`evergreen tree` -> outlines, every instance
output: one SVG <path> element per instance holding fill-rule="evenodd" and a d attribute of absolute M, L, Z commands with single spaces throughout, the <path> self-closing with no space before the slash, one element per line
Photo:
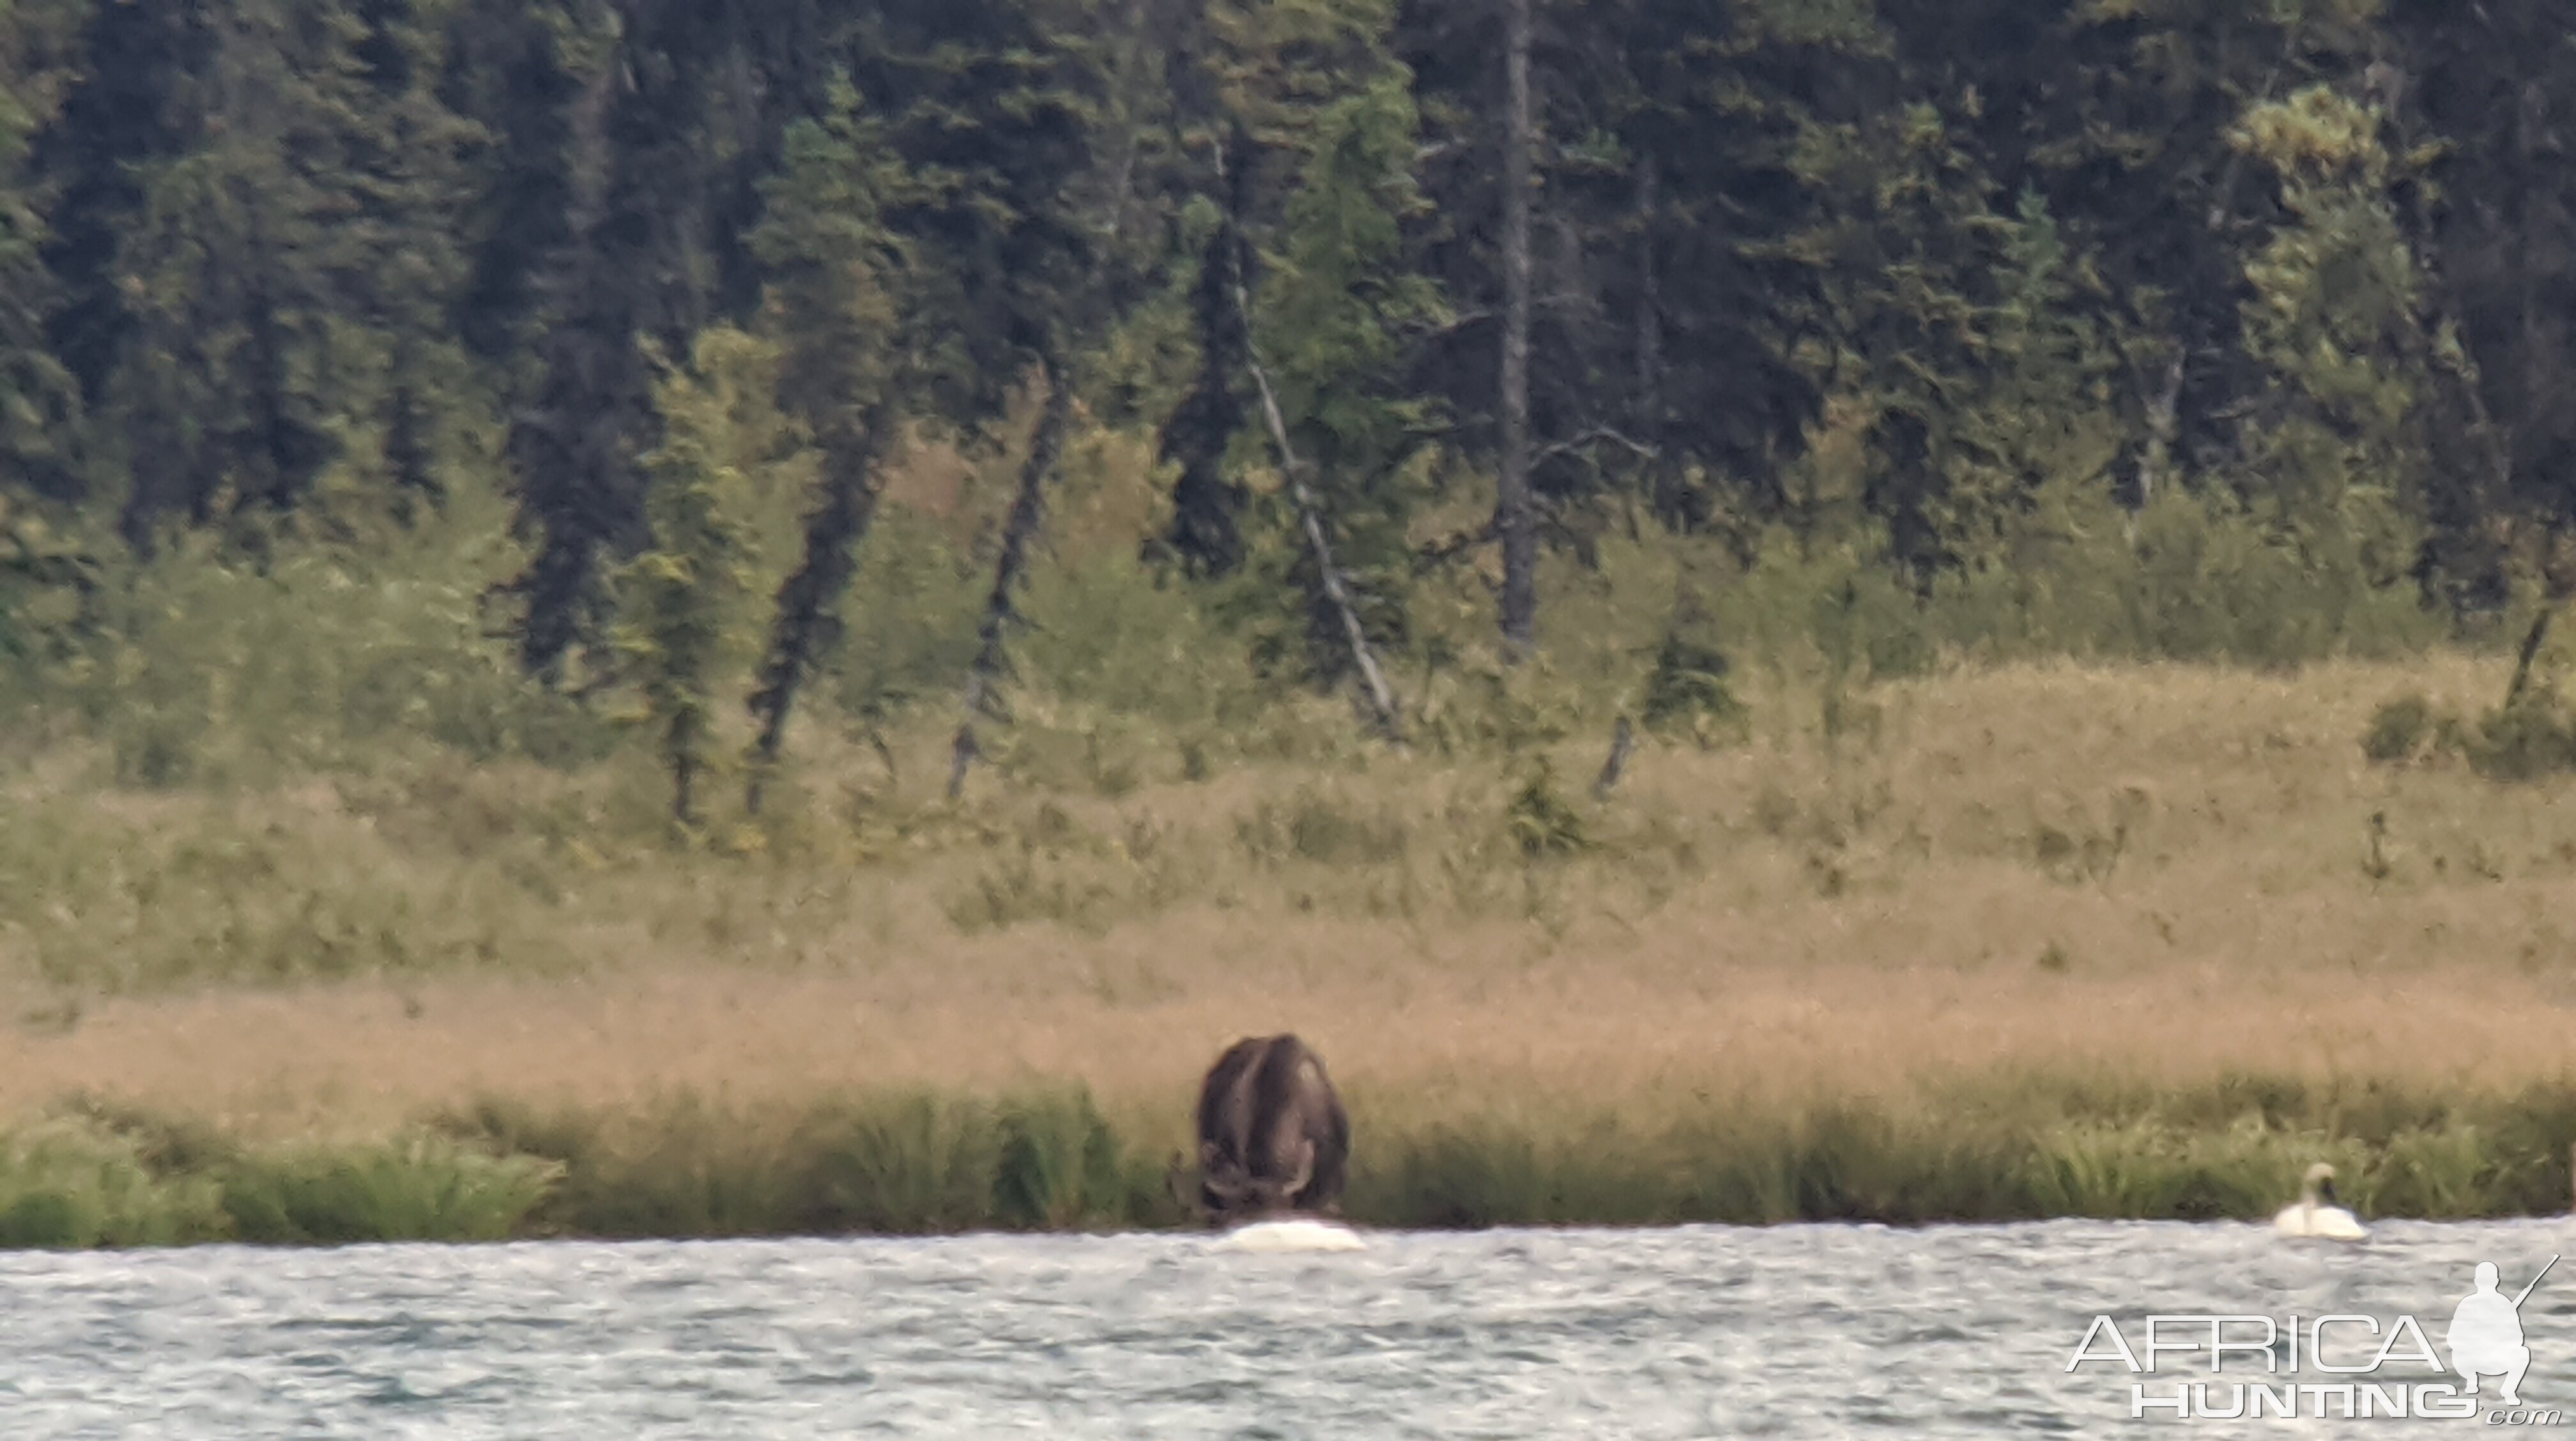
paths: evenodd
<path fill-rule="evenodd" d="M 738 331 L 718 327 L 701 336 L 688 369 L 663 376 L 653 390 L 663 434 L 661 444 L 642 459 L 654 482 L 647 501 L 651 544 L 614 574 L 619 618 L 613 641 L 642 696 L 644 711 L 673 782 L 673 818 L 683 829 L 697 825 L 697 782 L 709 766 L 717 696 L 740 657 L 742 611 L 756 545 L 747 519 L 757 472 L 776 460 L 782 434 L 769 398 L 775 383 L 776 352 Z"/>
<path fill-rule="evenodd" d="M 1232 444 L 1252 414 L 1243 390 L 1250 357 L 1249 335 L 1234 286 L 1247 262 L 1243 218 L 1250 210 L 1254 169 L 1249 136 L 1238 123 L 1202 140 L 1212 160 L 1214 202 L 1199 209 L 1188 283 L 1192 336 L 1197 348 L 1197 365 L 1190 389 L 1165 422 L 1159 438 L 1158 459 L 1179 466 L 1172 493 L 1173 515 L 1163 540 L 1193 572 L 1203 576 L 1223 576 L 1236 570 L 1245 559 L 1240 520 L 1247 492 L 1226 470 Z"/>
<path fill-rule="evenodd" d="M 435 92 L 444 49 L 419 0 L 362 0 L 355 54 L 365 88 L 356 96 L 362 108 L 350 116 L 355 238 L 361 251 L 352 308 L 375 332 L 381 395 L 377 402 L 382 472 L 405 504 L 414 495 L 436 498 L 443 489 L 438 475 L 442 417 L 435 396 L 461 379 L 449 326 L 466 277 L 464 238 L 458 218 L 469 202 L 468 165 L 488 139 L 482 129 L 452 111 Z"/>
<path fill-rule="evenodd" d="M 920 339 L 902 330 L 896 298 L 909 283 L 910 256 L 883 220 L 889 202 L 902 198 L 904 176 L 887 145 L 882 121 L 865 113 L 847 80 L 835 80 L 824 117 L 793 126 L 786 138 L 784 170 L 765 187 L 769 211 L 752 244 L 771 280 L 766 321 L 783 346 L 781 400 L 809 429 L 822 454 L 816 496 L 806 519 L 803 560 L 780 588 L 768 649 L 749 706 L 760 727 L 750 808 L 759 810 L 759 775 L 776 762 L 796 695 L 841 634 L 839 611 L 878 500 L 880 465 L 904 409 L 903 366 Z"/>
<path fill-rule="evenodd" d="M 475 358 L 507 367 L 524 358 L 541 305 L 544 280 L 560 268 L 577 214 L 572 191 L 575 123 L 597 119 L 580 108 L 586 96 L 594 105 L 605 93 L 587 82 L 600 66 L 579 0 L 466 0 L 451 13 L 437 91 L 452 111 L 474 125 L 483 140 L 469 163 L 470 190 L 457 215 L 465 273 L 450 322 L 458 339 Z"/>
<path fill-rule="evenodd" d="M 59 72 L 39 17 L 23 15 L 14 0 L 0 0 L 0 496 L 20 487 L 63 500 L 78 494 L 77 438 L 81 401 L 73 378 L 53 355 L 44 327 L 56 297 L 55 284 L 43 261 L 45 230 L 37 179 L 29 162 L 30 142 L 43 117 L 36 108 L 51 104 Z"/>
<path fill-rule="evenodd" d="M 318 0 L 231 0 L 205 14 L 213 35 L 202 69 L 184 78 L 168 101 L 184 114 L 189 148 L 142 171 L 142 214 L 122 238 L 117 261 L 130 324 L 110 389 L 132 480 L 125 522 L 139 538 L 163 515 L 183 515 L 201 524 L 256 505 L 278 512 L 293 509 L 340 450 L 340 434 L 356 388 L 344 331 L 349 289 L 368 266 L 358 239 L 350 142 L 361 99 L 355 20 Z"/>
<path fill-rule="evenodd" d="M 1993 498 L 1953 492 L 1954 483 L 1975 474 L 1959 451 L 1958 420 L 1977 404 L 2001 225 L 1991 208 L 1992 182 L 1961 147 L 1950 120 L 1936 105 L 1920 101 L 1855 124 L 1811 123 L 1794 163 L 1813 197 L 1815 219 L 1785 247 L 1811 271 L 1815 302 L 1806 328 L 1818 339 L 1801 356 L 1819 390 L 1833 397 L 1865 451 L 1855 491 L 1806 497 L 1804 524 L 1811 530 L 1853 518 L 1853 506 L 1885 530 L 1891 558 L 1922 584 L 1963 559 L 1953 544 L 1965 516 L 1995 503 Z"/>
<path fill-rule="evenodd" d="M 2319 573 L 2359 575 L 2386 585 L 2413 572 L 2427 456 L 2423 431 L 2427 350 L 2419 316 L 2419 286 L 2390 195 L 2392 161 L 2380 143 L 2381 114 L 2323 85 L 2250 110 L 2235 138 L 2277 176 L 2287 220 L 2245 265 L 2251 294 L 2244 323 L 2250 353 L 2276 380 L 2273 402 L 2250 415 L 2246 452 L 2256 512 L 2293 542 Z"/>
<path fill-rule="evenodd" d="M 725 89 L 744 80 L 729 67 L 740 53 L 739 12 L 682 0 L 623 0 L 584 14 L 583 92 L 571 102 L 566 233 L 548 279 L 533 401 L 520 410 L 509 441 L 525 521 L 537 532 L 535 555 L 514 588 L 524 601 L 522 660 L 537 674 L 560 677 L 566 656 L 594 641 L 607 610 L 602 571 L 646 543 L 645 477 L 637 457 L 651 445 L 650 378 L 639 346 L 646 341 L 678 354 L 707 317 L 712 297 L 710 218 L 738 152 L 718 125 Z"/>
<path fill-rule="evenodd" d="M 1045 495 L 1071 414 L 1077 367 L 1103 341 L 1128 287 L 1120 215 L 1129 194 L 1103 121 L 1121 58 L 1135 53 L 1119 26 L 1137 24 L 1140 11 L 1117 12 L 1119 23 L 1098 26 L 1088 6 L 970 0 L 931 7 L 891 6 L 866 15 L 842 41 L 855 88 L 884 107 L 886 142 L 914 182 L 884 212 L 885 226 L 922 258 L 899 297 L 907 325 L 921 340 L 911 372 L 924 412 L 970 431 L 988 431 L 1023 382 L 1041 386 L 1046 397 L 1003 533 L 965 697 L 966 718 L 954 736 L 950 791 L 956 793 L 979 750 L 975 721 L 1002 716 L 1000 689 L 1007 677 L 1006 634 L 1017 617 L 1013 598 L 1045 511 Z"/>
<path fill-rule="evenodd" d="M 2576 460 L 2576 185 L 2566 161 L 2576 149 L 2576 56 L 2564 42 L 2565 16 L 2545 0 L 2512 0 L 2469 10 L 2410 1 L 2391 6 L 2390 29 L 2399 42 L 2373 74 L 2392 96 L 2401 162 L 2394 177 L 2435 323 L 2435 443 L 2439 460 L 2427 513 L 2435 526 L 2427 566 L 2440 594 L 2465 611 L 2492 611 L 2505 603 L 2514 573 L 2537 582 L 2549 600 L 2526 638 L 2518 688 L 2558 606 L 2576 592 L 2576 484 L 2568 480 Z"/>
<path fill-rule="evenodd" d="M 90 406 L 103 402 L 116 373 L 132 323 L 122 258 L 128 237 L 144 220 L 143 178 L 155 163 L 182 152 L 194 136 L 184 92 L 206 65 L 217 34 L 211 9 L 173 0 L 137 0 L 133 3 L 91 5 L 79 39 L 80 73 L 53 120 L 36 136 L 32 159 L 51 196 L 44 260 L 61 293 L 47 324 L 50 347 L 77 379 Z"/>
<path fill-rule="evenodd" d="M 1266 261 L 1248 338 L 1252 354 L 1270 366 L 1290 448 L 1307 475 L 1287 477 L 1306 486 L 1367 634 L 1378 643 L 1400 640 L 1411 565 L 1406 531 L 1423 486 L 1409 465 L 1433 428 L 1431 406 L 1405 386 L 1412 336 L 1446 319 L 1436 284 L 1413 270 L 1406 228 L 1425 208 L 1410 167 L 1417 146 L 1415 113 L 1401 71 L 1389 65 L 1369 88 L 1326 106 L 1300 138 L 1304 164 Z M 1284 593 L 1303 600 L 1303 669 L 1322 678 L 1340 677 L 1354 661 L 1353 643 L 1322 572 L 1324 557 L 1298 537 L 1294 515 L 1279 529 L 1293 556 Z"/>
<path fill-rule="evenodd" d="M 1950 431 L 1941 478 L 1927 516 L 1939 547 L 1963 567 L 2006 572 L 2031 570 L 2036 519 L 2107 510 L 2125 432 L 2115 393 L 2122 360 L 2097 318 L 2100 281 L 2067 244 L 2063 231 L 2036 191 L 2023 192 L 2011 228 L 2000 237 L 1994 301 L 1977 322 L 1982 359 L 1975 387 L 1946 423 Z"/>

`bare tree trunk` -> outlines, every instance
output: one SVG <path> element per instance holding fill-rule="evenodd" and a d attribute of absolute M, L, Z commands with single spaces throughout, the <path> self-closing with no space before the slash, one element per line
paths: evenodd
<path fill-rule="evenodd" d="M 1655 263 L 1653 227 L 1658 207 L 1659 181 L 1652 157 L 1640 157 L 1636 187 L 1636 214 L 1640 232 L 1638 245 L 1639 291 L 1635 323 L 1637 424 L 1647 445 L 1656 442 L 1651 430 L 1660 416 L 1663 360 L 1660 320 L 1660 285 Z"/>
<path fill-rule="evenodd" d="M 1661 522 L 1679 531 L 1693 524 L 1680 483 L 1680 468 L 1661 456 L 1664 413 L 1664 364 L 1661 313 L 1660 275 L 1656 263 L 1656 223 L 1659 210 L 1659 176 L 1653 155 L 1639 159 L 1636 202 L 1638 242 L 1639 291 L 1635 321 L 1636 383 L 1632 422 L 1638 441 L 1660 452 L 1651 471 L 1651 503 Z"/>
<path fill-rule="evenodd" d="M 785 728 L 796 694 L 841 633 L 837 607 L 856 569 L 855 551 L 869 530 L 880 492 L 877 462 L 887 442 L 893 414 L 881 404 L 861 418 L 857 433 L 837 435 L 826 442 L 821 500 L 806 520 L 804 556 L 798 570 L 779 586 L 771 644 L 748 707 L 761 726 L 754 748 L 754 763 L 746 790 L 746 810 L 756 817 L 761 811 L 764 785 L 780 754 Z"/>
<path fill-rule="evenodd" d="M 2179 402 L 2185 375 L 2185 345 L 2177 335 L 2175 353 L 2168 366 L 2160 392 L 2150 398 L 2146 416 L 2148 435 L 2138 459 L 2136 478 L 2137 508 L 2143 510 L 2152 500 L 2158 483 L 2165 478 L 2178 434 Z"/>
<path fill-rule="evenodd" d="M 2542 646 L 2560 603 L 2559 598 L 2553 594 L 2544 599 L 2543 606 L 2519 648 L 2516 665 L 2504 700 L 2504 706 L 2510 708 L 2519 700 L 2527 687 L 2536 656 Z"/>
<path fill-rule="evenodd" d="M 1593 791 L 1596 800 L 1606 799 L 1622 778 L 1625 764 L 1633 748 L 1634 733 L 1629 719 L 1623 715 L 1617 718 L 1611 747 L 1602 769 L 1596 779 Z"/>
<path fill-rule="evenodd" d="M 695 827 L 693 797 L 696 766 L 693 747 L 685 744 L 675 734 L 671 747 L 671 757 L 674 788 L 673 816 L 677 825 L 684 829 Z"/>
<path fill-rule="evenodd" d="M 1503 254 L 1505 309 L 1500 366 L 1500 442 L 1496 526 L 1501 542 L 1504 571 L 1500 621 L 1509 658 L 1517 662 L 1534 645 L 1537 598 L 1535 589 L 1536 535 L 1530 479 L 1528 374 L 1531 318 L 1532 103 L 1530 90 L 1531 0 L 1504 0 L 1507 100 L 1504 149 Z"/>
<path fill-rule="evenodd" d="M 2513 263 L 2518 283 L 2522 354 L 2515 359 L 2525 387 L 2524 415 L 2545 415 L 2551 413 L 2551 367 L 2540 363 L 2539 357 L 2545 353 L 2541 311 L 2537 297 L 2536 269 L 2529 246 L 2516 248 Z M 2538 82 L 2527 82 L 2518 94 L 2515 143 L 2519 169 L 2528 175 L 2534 171 L 2536 132 L 2544 121 L 2547 99 Z M 2512 207 L 2514 233 L 2529 234 L 2529 194 L 2518 187 L 2506 202 Z"/>
<path fill-rule="evenodd" d="M 974 728 L 977 717 L 1003 718 L 994 690 L 1009 666 L 1003 646 L 1007 625 L 1017 618 L 1011 595 L 1026 566 L 1027 550 L 1042 525 L 1046 485 L 1054 471 L 1069 418 L 1071 390 L 1059 364 L 1051 358 L 1042 365 L 1048 396 L 1019 479 L 1018 493 L 1003 532 L 1002 547 L 979 635 L 979 650 L 971 668 L 964 698 L 964 716 L 953 741 L 951 770 L 947 793 L 952 800 L 961 794 L 969 767 L 980 752 Z"/>
<path fill-rule="evenodd" d="M 1265 418 L 1305 534 L 1316 561 L 1325 597 L 1339 618 L 1377 722 L 1390 740 L 1402 743 L 1401 711 L 1359 619 L 1351 594 L 1334 559 L 1315 497 L 1304 479 L 1303 463 L 1294 451 L 1270 383 L 1255 353 L 1247 346 L 1247 366 L 1256 382 Z M 1243 291 L 1237 287 L 1238 305 L 1243 303 Z"/>

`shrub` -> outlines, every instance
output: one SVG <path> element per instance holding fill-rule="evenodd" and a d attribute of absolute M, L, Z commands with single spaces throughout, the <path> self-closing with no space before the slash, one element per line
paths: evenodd
<path fill-rule="evenodd" d="M 495 1156 L 432 1132 L 361 1147 L 299 1146 L 278 1151 L 245 1153 L 222 1176 L 222 1205 L 240 1239 L 257 1242 L 334 1244 L 364 1241 L 492 1241 L 512 1237 L 562 1176 L 562 1165 L 525 1155 Z"/>
<path fill-rule="evenodd" d="M 2435 733 L 2437 716 L 2430 702 L 2419 693 L 2410 692 L 2386 702 L 2375 712 L 2362 744 L 2365 755 L 2371 761 L 2384 764 L 2403 762 L 2415 757 Z"/>

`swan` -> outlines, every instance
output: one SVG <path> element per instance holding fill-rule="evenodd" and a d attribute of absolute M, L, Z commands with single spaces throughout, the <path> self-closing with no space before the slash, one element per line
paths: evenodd
<path fill-rule="evenodd" d="M 2274 1219 L 2275 1230 L 2285 1236 L 2348 1240 L 2364 1239 L 2368 1233 L 2351 1212 L 2336 1204 L 2333 1186 L 2334 1169 L 2321 1161 L 2311 1166 L 2306 1173 L 2299 1202 L 2281 1210 Z"/>
<path fill-rule="evenodd" d="M 1301 1217 L 1252 1222 L 1229 1231 L 1220 1245 L 1226 1250 L 1263 1252 L 1356 1251 L 1364 1249 L 1364 1243 L 1350 1228 L 1331 1222 Z"/>

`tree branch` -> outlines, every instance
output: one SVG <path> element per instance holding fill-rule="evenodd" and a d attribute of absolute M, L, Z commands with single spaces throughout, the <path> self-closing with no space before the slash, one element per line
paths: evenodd
<path fill-rule="evenodd" d="M 1551 445 L 1539 451 L 1533 458 L 1533 467 L 1586 448 L 1594 443 L 1607 441 L 1623 447 L 1642 459 L 1655 459 L 1660 453 L 1657 448 L 1637 442 L 1609 426 L 1595 426 L 1566 441 Z"/>

